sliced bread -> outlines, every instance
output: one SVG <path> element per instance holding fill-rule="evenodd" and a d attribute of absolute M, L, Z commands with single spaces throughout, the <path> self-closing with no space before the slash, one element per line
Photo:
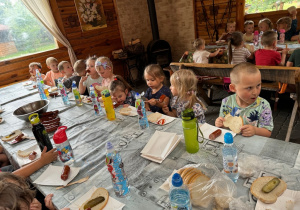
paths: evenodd
<path fill-rule="evenodd" d="M 241 132 L 241 128 L 243 125 L 243 120 L 241 116 L 238 117 L 236 116 L 233 117 L 230 113 L 225 116 L 224 121 L 223 123 L 225 127 L 227 127 L 235 133 L 239 133 Z"/>
<path fill-rule="evenodd" d="M 119 112 L 120 112 L 121 115 L 125 115 L 126 116 L 130 115 L 131 112 L 131 108 L 127 107 L 122 107 L 124 108 L 121 108 Z"/>
<path fill-rule="evenodd" d="M 17 155 L 20 157 L 25 158 L 29 156 L 33 151 L 34 150 L 30 151 L 26 151 L 18 150 Z"/>
<path fill-rule="evenodd" d="M 148 120 L 149 121 L 153 123 L 156 123 L 162 116 L 162 114 L 157 112 L 155 113 L 153 113 L 147 116 Z"/>
<path fill-rule="evenodd" d="M 10 141 L 14 139 L 18 136 L 22 134 L 21 130 L 17 130 L 15 131 L 14 131 L 8 135 L 3 137 L 2 136 L 2 141 Z"/>
<path fill-rule="evenodd" d="M 287 185 L 286 184 L 283 180 L 279 179 L 280 181 L 279 185 L 273 190 L 271 192 L 267 193 L 263 192 L 262 189 L 265 185 L 266 184 L 275 177 L 267 176 L 263 177 L 261 177 L 257 179 L 253 182 L 251 186 L 250 191 L 255 197 L 264 203 L 269 204 L 275 203 L 278 197 L 283 194 L 283 192 L 287 189 Z"/>
<path fill-rule="evenodd" d="M 80 209 L 78 210 L 85 210 L 84 206 L 90 201 L 96 198 L 101 196 L 102 197 L 105 199 L 104 201 L 91 208 L 91 210 L 101 210 L 105 207 L 107 203 L 109 198 L 109 194 L 107 190 L 104 188 L 97 188 L 90 198 L 91 199 L 89 199 L 81 205 Z"/>

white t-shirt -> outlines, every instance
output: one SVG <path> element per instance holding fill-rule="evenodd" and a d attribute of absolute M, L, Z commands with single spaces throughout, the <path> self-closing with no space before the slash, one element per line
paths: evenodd
<path fill-rule="evenodd" d="M 210 54 L 211 53 L 205 50 L 201 50 L 201 51 L 198 50 L 194 52 L 193 57 L 193 61 L 196 63 L 200 63 L 207 64 L 208 62 L 208 58 Z"/>
<path fill-rule="evenodd" d="M 87 79 L 87 80 L 83 82 L 83 85 L 86 86 L 87 90 L 88 88 L 88 92 L 90 95 L 90 87 L 93 83 L 97 83 L 101 84 L 102 82 L 102 78 L 100 75 L 98 79 L 92 79 L 89 75 Z"/>

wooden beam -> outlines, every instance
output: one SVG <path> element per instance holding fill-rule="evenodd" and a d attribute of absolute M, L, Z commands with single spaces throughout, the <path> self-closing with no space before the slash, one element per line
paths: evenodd
<path fill-rule="evenodd" d="M 245 12 L 245 0 L 236 0 L 236 12 L 237 10 L 236 15 L 236 30 L 240 31 L 244 31 Z"/>

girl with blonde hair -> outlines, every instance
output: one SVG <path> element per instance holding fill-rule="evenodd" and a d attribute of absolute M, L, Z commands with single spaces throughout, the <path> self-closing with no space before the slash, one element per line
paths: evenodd
<path fill-rule="evenodd" d="M 101 77 L 103 78 L 102 81 L 102 85 L 100 86 L 108 87 L 110 84 L 114 79 L 113 69 L 113 65 L 111 61 L 108 57 L 102 56 L 96 60 L 96 70 Z"/>
<path fill-rule="evenodd" d="M 174 97 L 172 98 L 171 103 L 171 112 L 166 104 L 163 108 L 163 112 L 169 116 L 177 117 L 181 117 L 183 111 L 188 108 L 192 108 L 194 112 L 196 119 L 197 117 L 198 122 L 204 124 L 205 122 L 205 117 L 204 112 L 206 108 L 202 101 L 196 96 L 197 84 L 198 81 L 196 75 L 191 70 L 181 69 L 172 74 L 170 79 L 171 85 L 170 89 Z"/>

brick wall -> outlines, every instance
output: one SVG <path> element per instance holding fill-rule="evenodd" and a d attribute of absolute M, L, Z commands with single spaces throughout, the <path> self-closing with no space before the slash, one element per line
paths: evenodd
<path fill-rule="evenodd" d="M 14 42 L 8 42 L 4 43 L 0 43 L 0 57 L 5 56 L 16 52 L 19 50 L 17 50 Z"/>
<path fill-rule="evenodd" d="M 194 18 L 193 9 L 193 0 L 155 0 L 160 39 L 167 41 L 171 45 L 173 61 L 178 61 L 185 50 L 192 50 L 192 46 L 191 42 L 195 39 Z M 125 45 L 133 38 L 140 38 L 143 44 L 147 47 L 148 43 L 153 39 L 152 34 L 148 9 L 147 0 L 138 0 L 134 1 L 128 0 L 117 0 L 117 6 L 120 22 L 122 32 Z"/>

